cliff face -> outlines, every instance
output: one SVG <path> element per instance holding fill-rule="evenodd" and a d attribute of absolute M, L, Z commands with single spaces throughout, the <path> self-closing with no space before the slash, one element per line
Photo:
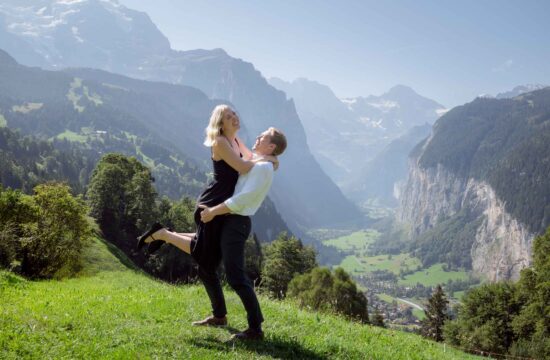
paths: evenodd
<path fill-rule="evenodd" d="M 517 279 L 521 270 L 530 264 L 531 243 L 535 235 L 528 230 L 526 226 L 510 215 L 505 209 L 503 201 L 499 199 L 494 190 L 487 182 L 470 178 L 461 178 L 446 169 L 439 163 L 436 167 L 424 168 L 418 165 L 418 157 L 410 159 L 408 180 L 400 191 L 401 195 L 401 206 L 398 213 L 399 220 L 410 225 L 413 240 L 442 221 L 451 218 L 462 211 L 467 211 L 471 215 L 470 222 L 478 224 L 470 251 L 473 270 L 485 276 L 492 281 L 508 279 Z"/>
<path fill-rule="evenodd" d="M 530 265 L 531 246 L 535 235 L 543 233 L 550 225 L 550 180 L 547 176 L 550 172 L 550 87 L 519 95 L 511 99 L 493 99 L 479 98 L 467 104 L 453 108 L 435 122 L 429 139 L 417 145 L 410 155 L 408 180 L 399 191 L 401 207 L 397 218 L 410 225 L 415 254 L 420 257 L 425 266 L 444 261 L 452 267 L 466 267 L 485 275 L 491 280 L 517 279 L 522 268 Z"/>

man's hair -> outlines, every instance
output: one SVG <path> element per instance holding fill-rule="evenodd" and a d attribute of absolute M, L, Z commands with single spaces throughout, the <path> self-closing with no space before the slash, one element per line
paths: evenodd
<path fill-rule="evenodd" d="M 273 150 L 272 155 L 277 156 L 282 154 L 285 150 L 287 146 L 287 142 L 286 137 L 281 131 L 273 127 L 271 127 L 267 130 L 269 131 L 270 141 L 271 143 L 276 145 L 275 149 Z"/>

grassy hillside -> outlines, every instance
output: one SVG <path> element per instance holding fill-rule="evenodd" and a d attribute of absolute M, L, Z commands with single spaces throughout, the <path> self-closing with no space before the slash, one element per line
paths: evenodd
<path fill-rule="evenodd" d="M 300 310 L 290 301 L 281 302 L 260 298 L 266 320 L 266 341 L 258 343 L 234 343 L 229 340 L 231 333 L 246 326 L 245 312 L 234 292 L 226 291 L 231 326 L 224 329 L 191 327 L 189 323 L 209 313 L 209 304 L 202 286 L 191 285 L 175 286 L 157 281 L 130 267 L 120 252 L 98 239 L 87 252 L 83 271 L 79 277 L 60 281 L 31 282 L 6 272 L 0 272 L 0 359 L 33 358 L 187 358 L 210 359 L 223 357 L 239 359 L 262 358 L 297 358 L 320 359 L 336 358 L 379 359 L 468 359 L 474 357 L 423 339 L 415 335 L 352 323 L 338 317 Z"/>

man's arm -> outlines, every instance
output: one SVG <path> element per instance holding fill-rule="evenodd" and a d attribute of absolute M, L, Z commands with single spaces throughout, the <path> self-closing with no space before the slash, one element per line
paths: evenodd
<path fill-rule="evenodd" d="M 202 222 L 206 223 L 210 221 L 216 216 L 226 214 L 231 212 L 231 210 L 227 207 L 225 203 L 222 203 L 210 208 L 204 205 L 198 205 L 198 207 L 203 209 L 200 214 Z"/>
<path fill-rule="evenodd" d="M 241 215 L 251 215 L 250 212 L 254 212 L 264 199 L 271 185 L 273 177 L 273 173 L 272 166 L 264 162 L 263 166 L 256 165 L 250 173 L 242 189 L 224 202 L 213 207 L 209 208 L 203 205 L 198 205 L 205 210 L 201 210 L 201 220 L 205 223 L 210 221 L 216 216 L 229 213 L 233 213 Z"/>

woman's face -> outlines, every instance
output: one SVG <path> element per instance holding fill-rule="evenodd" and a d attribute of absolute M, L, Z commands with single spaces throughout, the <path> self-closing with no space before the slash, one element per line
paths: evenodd
<path fill-rule="evenodd" d="M 222 128 L 224 133 L 232 133 L 237 131 L 240 127 L 240 120 L 238 116 L 234 110 L 229 108 L 224 111 L 222 122 Z"/>

